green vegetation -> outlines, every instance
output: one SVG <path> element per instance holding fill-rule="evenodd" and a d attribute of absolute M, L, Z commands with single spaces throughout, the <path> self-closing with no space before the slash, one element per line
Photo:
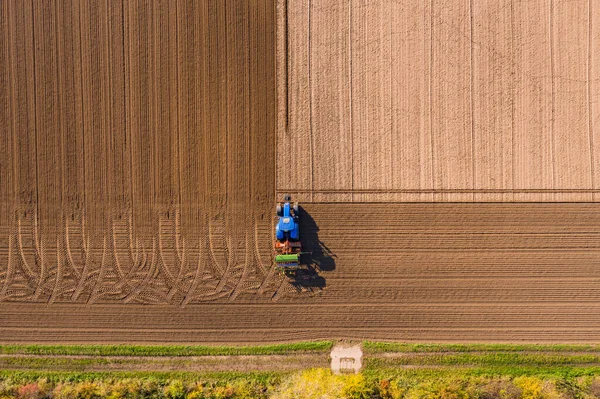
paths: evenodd
<path fill-rule="evenodd" d="M 419 378 L 401 377 L 375 380 L 372 384 L 374 391 L 373 398 L 393 398 L 414 399 L 418 398 L 439 399 L 453 399 L 466 398 L 489 399 L 544 399 L 575 398 L 586 399 L 597 398 L 600 393 L 600 379 L 591 377 L 585 377 L 565 379 L 557 378 L 541 378 L 533 376 L 520 376 L 516 377 L 504 376 L 491 377 L 475 376 L 462 376 L 449 375 L 430 378 Z"/>
<path fill-rule="evenodd" d="M 326 352 L 330 350 L 333 344 L 331 341 L 322 341 L 318 342 L 304 342 L 274 345 L 258 346 L 151 346 L 129 345 L 0 345 L 0 354 L 11 355 L 19 354 L 36 355 L 58 355 L 65 356 L 78 355 L 101 356 L 210 356 L 233 355 L 265 355 L 299 353 L 311 353 Z"/>
<path fill-rule="evenodd" d="M 364 373 L 373 378 L 431 380 L 443 379 L 502 378 L 510 380 L 519 377 L 533 377 L 543 380 L 558 381 L 600 377 L 600 347 L 592 345 L 546 345 L 474 344 L 414 344 L 365 342 L 364 347 L 366 355 Z"/>
<path fill-rule="evenodd" d="M 100 398 L 123 399 L 127 398 L 192 399 L 208 398 L 213 399 L 267 399 L 369 399 L 460 399 L 464 398 L 491 399 L 589 399 L 600 397 L 600 376 L 542 377 L 529 375 L 513 376 L 482 376 L 456 369 L 441 372 L 433 370 L 413 370 L 409 373 L 388 375 L 384 372 L 336 376 L 326 369 L 311 369 L 305 371 L 283 375 L 264 374 L 260 375 L 249 373 L 245 374 L 195 375 L 195 379 L 188 376 L 163 378 L 152 375 L 81 375 L 57 374 L 45 377 L 28 374 L 8 376 L 0 373 L 0 398 L 39 399 L 47 398 L 66 399 L 91 399 Z"/>
<path fill-rule="evenodd" d="M 363 348 L 366 354 L 397 352 L 499 352 L 595 352 L 600 353 L 600 345 L 581 345 L 559 344 L 416 344 L 367 341 L 363 343 Z"/>
<path fill-rule="evenodd" d="M 167 372 L 146 371 L 132 372 L 75 372 L 53 371 L 34 371 L 0 370 L 0 381 L 5 381 L 9 380 L 15 383 L 24 384 L 38 380 L 43 380 L 53 383 L 75 383 L 95 381 L 113 381 L 128 380 L 132 379 L 153 381 L 163 385 L 175 380 L 186 383 L 190 383 L 200 381 L 217 382 L 221 381 L 232 382 L 243 380 L 251 380 L 266 384 L 273 381 L 278 381 L 284 376 L 291 374 L 283 372 Z"/>
<path fill-rule="evenodd" d="M 513 377 L 527 376 L 536 377 L 542 379 L 569 379 L 583 377 L 600 377 L 600 365 L 587 367 L 575 366 L 552 366 L 544 367 L 515 365 L 492 367 L 441 367 L 437 366 L 409 368 L 399 368 L 376 362 L 369 361 L 367 365 L 362 371 L 365 375 L 373 378 L 402 379 L 409 378 L 421 380 L 434 379 L 483 377 L 487 378 L 504 377 L 515 378 Z"/>
<path fill-rule="evenodd" d="M 414 354 L 411 353 L 399 355 L 398 357 L 387 357 L 367 358 L 367 361 L 374 365 L 379 363 L 379 367 L 392 367 L 413 365 L 424 366 L 483 366 L 487 367 L 508 366 L 518 365 L 523 366 L 549 366 L 553 367 L 566 366 L 596 365 L 600 364 L 600 354 L 525 353 L 485 353 L 431 354 Z"/>
<path fill-rule="evenodd" d="M 238 355 L 253 356 L 286 355 L 277 359 L 271 359 L 271 363 L 267 363 L 268 359 L 262 359 L 263 368 L 270 370 L 278 370 L 278 364 L 284 365 L 292 363 L 305 364 L 309 367 L 322 367 L 327 364 L 328 354 L 333 342 L 305 342 L 281 345 L 216 347 L 206 346 L 146 346 L 124 345 L 66 345 L 62 346 L 46 345 L 8 345 L 0 346 L 0 370 L 67 372 L 84 373 L 88 372 L 147 371 L 161 371 L 170 372 L 174 370 L 189 372 L 201 372 L 214 369 L 227 370 L 228 362 L 236 362 L 232 369 L 244 370 L 244 364 L 249 364 L 248 369 L 252 369 L 252 360 L 244 359 L 230 360 L 224 356 Z"/>
<path fill-rule="evenodd" d="M 266 378 L 254 378 L 251 373 L 243 377 L 225 375 L 209 377 L 197 375 L 195 380 L 175 379 L 160 379 L 153 376 L 147 377 L 116 376 L 105 378 L 89 375 L 85 376 L 79 376 L 75 379 L 55 379 L 43 378 L 24 380 L 22 375 L 6 378 L 0 378 L 0 398 L 39 399 L 45 398 L 68 399 L 87 399 L 104 398 L 119 399 L 123 398 L 192 399 L 208 398 L 215 399 L 238 398 L 266 398 L 268 392 L 274 391 L 274 387 L 280 383 L 280 379 L 270 377 Z"/>
<path fill-rule="evenodd" d="M 168 370 L 183 369 L 197 360 L 189 356 L 256 355 L 314 353 L 324 356 L 331 349 L 332 341 L 251 347 L 94 345 L 90 346 L 0 345 L 0 399 L 16 398 L 23 399 L 94 399 L 98 398 L 215 399 L 253 398 L 296 399 L 312 398 L 343 399 L 467 399 L 583 399 L 600 398 L 600 347 L 592 345 L 506 345 L 476 344 L 468 345 L 379 343 L 365 342 L 364 368 L 360 374 L 336 376 L 326 369 L 312 369 L 295 372 L 270 371 L 266 372 L 185 372 Z M 145 365 L 141 370 L 163 369 L 167 371 L 110 371 L 140 364 Z"/>

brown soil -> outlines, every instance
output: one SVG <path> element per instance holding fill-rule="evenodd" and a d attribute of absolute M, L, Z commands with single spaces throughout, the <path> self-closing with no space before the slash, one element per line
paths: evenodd
<path fill-rule="evenodd" d="M 600 100 L 598 65 L 585 58 L 600 51 L 596 9 L 557 0 L 552 12 L 540 2 L 480 2 L 471 10 L 466 2 L 446 2 L 444 9 L 394 2 L 390 13 L 373 2 L 348 8 L 348 1 L 289 1 L 287 10 L 289 39 L 288 68 L 275 70 L 275 4 L 266 0 L 146 1 L 0 1 L 0 66 L 0 151 L 0 342 L 263 342 L 335 338 L 434 341 L 599 341 L 600 335 L 598 272 L 600 213 L 596 204 L 517 204 L 319 203 L 315 201 L 564 201 L 597 199 L 594 169 L 600 139 L 589 142 L 581 137 L 594 138 L 600 123 L 592 109 Z M 278 152 L 278 189 L 289 189 L 305 202 L 301 227 L 312 271 L 290 281 L 272 269 L 273 208 L 276 198 L 275 156 Z M 286 109 L 276 109 L 276 99 L 287 91 Z M 393 66 L 389 71 L 368 61 L 375 59 Z M 391 33 L 391 21 L 403 21 Z M 308 47 L 306 29 L 314 34 Z M 583 73 L 578 61 L 585 52 Z"/>
<path fill-rule="evenodd" d="M 502 0 L 450 1 L 280 0 L 280 30 L 288 33 L 287 47 L 279 50 L 280 86 L 278 141 L 277 192 L 291 192 L 301 201 L 445 201 L 597 201 L 600 196 L 600 57 L 600 1 L 533 0 L 529 1 Z"/>
<path fill-rule="evenodd" d="M 2 1 L 0 13 L 1 71 L 0 124 L 5 127 L 1 136 L 2 211 L 0 217 L 0 301 L 96 303 L 100 302 L 185 304 L 215 298 L 234 298 L 241 292 L 270 288 L 281 283 L 272 273 L 270 252 L 272 207 L 274 202 L 275 86 L 275 10 L 270 1 L 118 1 Z"/>
<path fill-rule="evenodd" d="M 599 302 L 597 260 L 600 253 L 600 213 L 594 204 L 306 204 L 302 227 L 313 267 L 321 271 L 319 275 L 308 275 L 298 281 L 284 281 L 277 287 L 260 291 L 244 290 L 234 300 L 228 295 L 199 297 L 182 307 L 179 303 L 142 306 L 100 295 L 91 306 L 63 302 L 40 306 L 29 303 L 0 303 L 0 335 L 4 341 L 84 342 L 261 342 L 312 339 L 349 338 L 391 339 L 425 341 L 522 341 L 539 342 L 562 341 L 597 342 L 600 336 Z M 207 279 L 197 286 L 209 290 L 216 282 Z M 168 286 L 168 282 L 157 278 L 156 282 Z"/>

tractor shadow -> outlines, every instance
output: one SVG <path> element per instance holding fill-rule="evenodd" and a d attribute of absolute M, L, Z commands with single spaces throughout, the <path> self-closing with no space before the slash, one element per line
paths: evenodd
<path fill-rule="evenodd" d="M 307 253 L 302 255 L 302 262 L 305 266 L 296 272 L 294 278 L 290 279 L 290 284 L 300 291 L 318 291 L 326 288 L 326 279 L 319 273 L 332 271 L 336 269 L 335 255 L 331 251 L 319 238 L 319 228 L 311 215 L 300 205 L 300 234 L 302 246 L 302 251 Z"/>

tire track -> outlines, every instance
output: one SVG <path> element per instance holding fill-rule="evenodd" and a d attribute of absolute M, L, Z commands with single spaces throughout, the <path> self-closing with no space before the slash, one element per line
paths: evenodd
<path fill-rule="evenodd" d="M 14 238 L 11 233 L 9 236 L 8 260 L 6 270 L 3 277 L 3 281 L 2 288 L 0 291 L 0 302 L 7 300 L 9 298 L 7 292 L 12 282 L 15 271 L 13 257 L 12 255 L 14 242 Z"/>
<path fill-rule="evenodd" d="M 147 256 L 148 255 L 144 254 L 144 259 L 142 263 L 142 269 L 145 268 L 146 270 L 142 279 L 138 282 L 133 290 L 124 298 L 123 303 L 129 303 L 137 299 L 140 294 L 148 284 L 156 267 L 156 239 L 152 239 L 152 244 L 151 257 L 150 264 L 147 263 Z"/>
<path fill-rule="evenodd" d="M 198 263 L 194 272 L 194 278 L 181 303 L 182 307 L 187 305 L 193 300 L 202 275 L 206 269 L 206 260 L 210 258 L 210 253 L 212 249 L 210 245 L 210 222 L 204 217 L 202 223 L 204 234 L 200 234 L 200 251 L 198 261 Z"/>

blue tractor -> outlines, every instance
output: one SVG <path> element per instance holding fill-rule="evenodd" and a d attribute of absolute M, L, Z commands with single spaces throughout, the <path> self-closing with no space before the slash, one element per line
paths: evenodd
<path fill-rule="evenodd" d="M 292 205 L 290 195 L 285 195 L 283 203 L 279 203 L 276 210 L 277 218 L 277 223 L 275 228 L 276 238 L 274 247 L 275 251 L 275 262 L 276 268 L 287 272 L 300 268 L 300 261 L 301 249 L 299 225 L 299 207 L 297 202 Z"/>

